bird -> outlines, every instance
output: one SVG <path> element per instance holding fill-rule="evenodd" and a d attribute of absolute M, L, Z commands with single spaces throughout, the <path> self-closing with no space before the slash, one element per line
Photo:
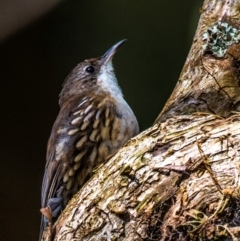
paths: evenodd
<path fill-rule="evenodd" d="M 57 218 L 65 207 L 74 194 L 76 194 L 84 184 L 93 174 L 93 170 L 100 164 L 106 161 L 108 157 L 114 154 L 130 139 L 139 133 L 139 127 L 138 122 L 133 112 L 125 100 L 116 79 L 112 62 L 113 57 L 118 49 L 126 40 L 124 39 L 111 47 L 105 54 L 100 57 L 85 60 L 77 65 L 69 74 L 63 83 L 63 87 L 59 97 L 60 110 L 54 124 L 48 141 L 45 170 L 42 184 L 41 201 L 42 208 L 48 208 L 51 212 L 51 218 L 54 223 Z M 42 216 L 39 239 L 40 240 L 49 220 L 43 214 Z"/>

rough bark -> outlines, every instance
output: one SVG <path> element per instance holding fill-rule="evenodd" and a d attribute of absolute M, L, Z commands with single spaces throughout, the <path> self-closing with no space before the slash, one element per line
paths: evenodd
<path fill-rule="evenodd" d="M 239 35 L 240 17 L 240 0 L 206 0 L 201 10 L 202 14 L 198 26 L 189 55 L 184 66 L 178 82 L 171 96 L 157 120 L 162 121 L 174 115 L 190 114 L 197 111 L 206 112 L 215 114 L 226 117 L 230 115 L 231 111 L 239 111 L 240 107 L 239 67 L 240 55 Z M 217 23 L 229 24 L 227 27 L 221 26 Z M 233 34 L 233 28 L 237 30 L 236 34 Z"/>
<path fill-rule="evenodd" d="M 96 170 L 96 174 L 70 202 L 53 227 L 46 230 L 43 240 L 179 240 L 240 240 L 240 190 L 239 186 L 240 180 L 240 116 L 237 112 L 239 108 L 240 94 L 239 82 L 240 36 L 239 32 L 240 20 L 240 0 L 206 0 L 202 9 L 202 13 L 191 50 L 176 87 L 167 103 L 157 119 L 155 125 L 131 140 L 110 160 Z"/>

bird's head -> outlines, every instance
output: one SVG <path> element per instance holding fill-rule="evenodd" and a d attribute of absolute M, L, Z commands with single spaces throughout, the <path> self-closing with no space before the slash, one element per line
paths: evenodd
<path fill-rule="evenodd" d="M 122 40 L 117 43 L 108 50 L 102 57 L 96 58 L 88 59 L 78 64 L 70 73 L 65 80 L 63 84 L 63 88 L 60 94 L 60 98 L 59 102 L 61 106 L 65 101 L 78 95 L 82 95 L 91 93 L 96 94 L 104 92 L 108 93 L 112 95 L 122 95 L 120 88 L 117 83 L 112 64 L 112 59 L 117 50 L 126 40 Z"/>

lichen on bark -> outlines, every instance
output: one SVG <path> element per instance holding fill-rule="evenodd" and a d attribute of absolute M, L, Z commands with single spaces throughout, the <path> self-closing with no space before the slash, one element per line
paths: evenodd
<path fill-rule="evenodd" d="M 205 0 L 201 12 L 201 16 L 191 49 L 177 84 L 173 92 L 153 126 L 132 139 L 108 161 L 96 169 L 95 174 L 79 192 L 75 195 L 52 228 L 47 229 L 42 240 L 92 240 L 122 240 L 126 241 L 139 240 L 159 240 L 163 241 L 172 240 L 240 240 L 240 119 L 239 108 L 240 98 L 239 80 L 240 76 L 240 45 L 238 41 L 238 32 L 240 28 L 240 0 Z M 225 30 L 220 28 L 227 26 L 232 31 L 232 40 L 223 35 Z M 220 54 L 214 53 L 220 49 Z M 206 40 L 206 33 L 210 34 Z M 215 32 L 216 27 L 221 29 Z"/>

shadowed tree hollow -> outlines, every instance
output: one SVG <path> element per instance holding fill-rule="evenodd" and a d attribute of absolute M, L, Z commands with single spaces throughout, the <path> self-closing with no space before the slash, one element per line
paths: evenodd
<path fill-rule="evenodd" d="M 201 11 L 201 15 L 191 49 L 175 89 L 152 127 L 132 139 L 116 154 L 107 162 L 95 170 L 95 174 L 73 198 L 54 225 L 47 228 L 41 240 L 122 240 L 127 241 L 140 240 L 240 240 L 240 153 L 240 117 L 239 112 L 240 90 L 239 86 L 240 68 L 240 0 L 205 0 Z"/>

